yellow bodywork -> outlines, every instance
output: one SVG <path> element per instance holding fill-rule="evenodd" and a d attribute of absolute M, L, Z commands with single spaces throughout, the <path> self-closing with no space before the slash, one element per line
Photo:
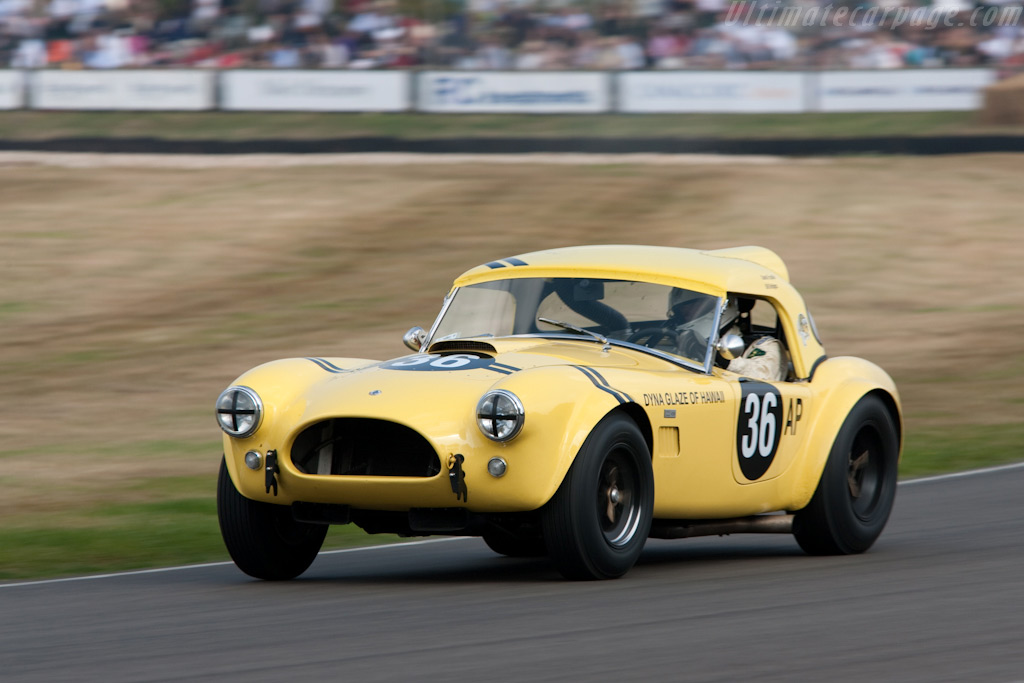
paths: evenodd
<path fill-rule="evenodd" d="M 482 514 L 537 510 L 554 495 L 589 433 L 611 411 L 624 411 L 637 422 L 651 448 L 655 486 L 654 517 L 670 519 L 721 519 L 805 507 L 812 497 L 838 430 L 852 407 L 869 392 L 881 394 L 899 426 L 899 397 L 891 378 L 867 361 L 850 358 L 827 359 L 803 300 L 789 282 L 785 266 L 776 254 L 756 246 L 710 252 L 654 247 L 595 246 L 559 249 L 506 259 L 472 269 L 455 280 L 455 288 L 490 280 L 525 277 L 584 277 L 637 280 L 682 287 L 717 296 L 736 293 L 759 297 L 774 304 L 790 347 L 792 380 L 771 384 L 781 405 L 778 447 L 767 470 L 752 480 L 743 473 L 737 445 L 745 383 L 735 374 L 716 367 L 708 374 L 682 368 L 638 351 L 589 341 L 515 336 L 481 340 L 503 372 L 480 368 L 411 373 L 379 361 L 337 358 L 295 358 L 267 363 L 241 375 L 234 384 L 252 388 L 262 399 L 264 412 L 259 428 L 248 438 L 223 437 L 227 466 L 234 485 L 247 498 L 278 504 L 301 502 L 344 504 L 358 509 L 404 511 L 413 508 L 465 508 Z M 380 419 L 404 425 L 423 436 L 438 455 L 442 471 L 430 477 L 317 475 L 300 472 L 289 457 L 295 439 L 307 426 L 338 417 Z M 481 396 L 491 389 L 506 389 L 519 397 L 526 411 L 522 432 L 505 444 L 489 440 L 477 427 L 476 408 Z M 264 471 L 246 468 L 243 457 L 249 451 L 278 453 L 277 492 L 267 490 Z M 467 498 L 454 495 L 448 474 L 455 455 L 461 455 Z M 488 474 L 487 462 L 501 456 L 509 466 L 500 479 Z"/>

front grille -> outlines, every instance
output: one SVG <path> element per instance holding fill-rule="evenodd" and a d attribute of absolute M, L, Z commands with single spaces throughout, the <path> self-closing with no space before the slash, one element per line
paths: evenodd
<path fill-rule="evenodd" d="M 345 476 L 386 476 L 433 477 L 441 471 L 440 461 L 436 453 L 423 436 L 408 427 L 387 421 L 362 418 L 336 418 L 317 423 L 304 430 L 295 440 L 291 453 L 292 462 L 297 469 L 306 474 Z"/>

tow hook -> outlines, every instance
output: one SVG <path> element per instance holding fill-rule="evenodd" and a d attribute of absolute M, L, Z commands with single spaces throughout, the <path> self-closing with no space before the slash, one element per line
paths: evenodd
<path fill-rule="evenodd" d="M 464 456 L 460 454 L 454 454 L 449 457 L 448 463 L 449 471 L 448 475 L 452 490 L 456 497 L 464 502 L 468 502 L 468 489 L 465 480 L 465 474 L 462 467 L 464 460 Z"/>
<path fill-rule="evenodd" d="M 267 452 L 265 460 L 265 479 L 266 493 L 270 493 L 271 488 L 273 488 L 274 496 L 278 496 L 278 483 L 275 475 L 279 472 L 277 461 L 277 454 L 276 450 L 271 450 Z"/>

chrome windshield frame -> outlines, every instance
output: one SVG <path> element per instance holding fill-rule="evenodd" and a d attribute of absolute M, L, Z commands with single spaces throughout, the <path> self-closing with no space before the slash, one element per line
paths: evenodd
<path fill-rule="evenodd" d="M 445 297 L 440 311 L 436 317 L 430 328 L 425 341 L 420 352 L 425 352 L 434 342 L 434 337 L 435 333 L 446 313 L 450 307 L 456 295 L 462 288 L 453 288 Z"/>
<path fill-rule="evenodd" d="M 718 302 L 712 327 L 709 333 L 705 352 L 704 369 L 704 374 L 711 374 L 714 363 L 716 348 L 721 332 L 720 328 L 722 317 L 729 304 L 729 299 L 726 297 L 717 297 Z"/>

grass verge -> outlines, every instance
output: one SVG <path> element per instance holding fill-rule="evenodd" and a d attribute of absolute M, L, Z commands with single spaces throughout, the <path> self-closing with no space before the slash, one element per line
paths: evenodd
<path fill-rule="evenodd" d="M 1024 457 L 1021 446 L 1024 441 L 1024 423 L 1011 423 L 985 426 L 973 425 L 947 429 L 925 429 L 908 436 L 900 469 L 902 479 L 981 468 L 1019 461 Z"/>
<path fill-rule="evenodd" d="M 230 560 L 221 539 L 216 515 L 215 478 L 155 479 L 141 485 L 155 492 L 167 490 L 159 500 L 131 503 L 101 503 L 61 512 L 9 518 L 0 532 L 0 580 L 80 575 Z M 395 540 L 394 536 L 371 536 L 354 526 L 332 527 L 324 546 L 328 549 L 377 544 Z"/>
<path fill-rule="evenodd" d="M 0 140 L 43 140 L 67 137 L 149 137 L 171 140 L 190 139 L 228 141 L 274 139 L 292 140 L 384 136 L 406 139 L 507 137 L 561 138 L 566 137 L 699 138 L 841 138 L 1000 134 L 1024 135 L 1024 126 L 991 127 L 978 124 L 974 112 L 829 113 L 791 114 L 514 115 L 444 115 L 411 113 L 395 114 L 363 113 L 358 114 L 195 112 L 60 112 L 16 111 L 0 113 Z"/>

